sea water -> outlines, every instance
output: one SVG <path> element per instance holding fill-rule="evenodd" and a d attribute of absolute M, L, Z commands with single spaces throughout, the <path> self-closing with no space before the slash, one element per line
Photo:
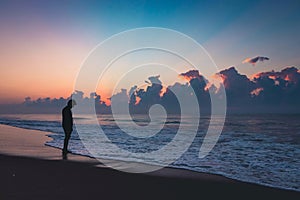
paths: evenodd
<path fill-rule="evenodd" d="M 200 172 L 219 174 L 234 179 L 274 187 L 300 191 L 300 115 L 268 114 L 270 115 L 237 115 L 227 116 L 225 124 L 221 135 L 217 143 L 209 154 L 203 158 L 199 158 L 199 150 L 206 132 L 207 124 L 218 126 L 217 122 L 211 121 L 210 117 L 201 117 L 198 132 L 188 150 L 179 158 L 168 166 Z M 192 120 L 192 118 L 173 115 L 164 122 L 164 127 L 159 133 L 147 140 L 130 136 L 119 129 L 112 115 L 98 115 L 98 120 L 100 126 L 107 138 L 120 148 L 125 149 L 129 152 L 135 152 L 142 153 L 155 151 L 166 145 L 173 139 L 177 132 L 179 124 L 188 127 Z M 48 115 L 33 114 L 31 115 L 0 115 L 0 123 L 12 126 L 23 128 L 50 132 L 49 136 L 53 139 L 45 145 L 62 148 L 64 136 L 63 130 L 61 127 L 61 115 L 46 114 Z M 155 161 L 151 160 L 145 160 L 127 155 L 128 156 L 121 155 L 108 149 L 93 155 L 85 148 L 78 135 L 75 128 L 70 140 L 69 149 L 74 153 L 86 156 L 95 156 L 101 158 L 127 161 L 131 161 L 160 164 L 164 162 L 165 156 L 158 157 Z M 93 138 L 93 134 L 100 134 L 94 131 L 99 125 L 95 125 L 87 116 L 83 115 L 76 118 L 77 126 L 84 126 L 86 134 Z M 140 126 L 146 126 L 149 122 L 148 116 L 139 116 L 133 120 Z M 120 119 L 123 124 L 129 123 L 133 119 Z M 190 137 L 188 133 L 184 137 Z"/>

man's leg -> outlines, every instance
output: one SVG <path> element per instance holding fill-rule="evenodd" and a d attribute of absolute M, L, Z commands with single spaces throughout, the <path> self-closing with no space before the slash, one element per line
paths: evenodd
<path fill-rule="evenodd" d="M 68 150 L 68 145 L 71 134 L 71 132 L 67 131 L 69 132 L 65 132 L 64 145 L 63 150 L 63 154 L 67 154 Z"/>

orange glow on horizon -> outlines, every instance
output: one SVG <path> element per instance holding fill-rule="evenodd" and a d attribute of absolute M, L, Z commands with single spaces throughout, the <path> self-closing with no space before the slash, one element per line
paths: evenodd
<path fill-rule="evenodd" d="M 290 77 L 288 76 L 290 75 L 286 75 L 284 79 L 285 80 L 290 82 L 291 81 L 292 81 Z"/>
<path fill-rule="evenodd" d="M 248 63 L 250 63 L 251 59 L 252 58 L 247 58 L 242 61 L 243 64 Z"/>
<path fill-rule="evenodd" d="M 162 96 L 166 93 L 167 89 L 166 87 L 162 87 L 162 88 L 159 95 L 160 97 L 164 97 Z"/>
<path fill-rule="evenodd" d="M 261 88 L 257 88 L 253 90 L 252 90 L 250 94 L 253 96 L 257 96 L 265 89 Z"/>
<path fill-rule="evenodd" d="M 102 88 L 101 91 L 99 90 L 96 91 L 97 95 L 100 95 L 101 98 L 99 99 L 107 105 L 111 105 L 111 103 L 110 99 L 112 95 L 111 94 L 109 90 Z M 89 94 L 84 94 L 87 95 Z"/>
<path fill-rule="evenodd" d="M 16 27 L 11 27 L 11 29 L 4 29 L 0 39 L 2 46 L 0 49 L 1 70 L 0 89 L 0 103 L 19 103 L 23 102 L 25 97 L 31 97 L 34 101 L 38 98 L 44 98 L 48 97 L 53 98 L 68 98 L 72 92 L 78 71 L 83 60 L 93 46 L 88 44 L 76 35 L 62 35 L 60 30 L 55 30 L 43 24 L 36 24 L 35 27 L 29 27 L 21 31 Z"/>
<path fill-rule="evenodd" d="M 216 78 L 219 79 L 221 82 L 222 80 L 223 85 L 227 77 L 222 74 L 218 74 L 214 77 L 218 77 Z"/>
<path fill-rule="evenodd" d="M 135 105 L 138 105 L 140 103 L 141 99 L 140 97 L 136 97 L 136 100 Z"/>
<path fill-rule="evenodd" d="M 206 91 L 208 91 L 212 85 L 212 83 L 207 83 L 204 89 Z"/>
<path fill-rule="evenodd" d="M 178 75 L 178 76 L 180 79 L 188 82 L 193 79 L 193 78 L 186 76 Z"/>
<path fill-rule="evenodd" d="M 255 74 L 250 77 L 250 80 L 258 79 L 260 77 L 260 73 L 256 74 Z"/>

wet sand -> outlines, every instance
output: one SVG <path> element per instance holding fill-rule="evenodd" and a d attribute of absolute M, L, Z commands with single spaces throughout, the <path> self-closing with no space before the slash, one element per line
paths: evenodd
<path fill-rule="evenodd" d="M 45 132 L 22 129 L 3 125 L 0 125 L 0 158 L 1 162 L 0 169 L 1 178 L 0 185 L 0 199 L 107 199 L 199 199 L 204 198 L 215 199 L 223 198 L 240 199 L 251 198 L 259 199 L 264 198 L 299 199 L 300 192 L 278 189 L 232 180 L 221 176 L 176 169 L 170 168 L 165 168 L 155 172 L 144 174 L 134 174 L 117 171 L 103 166 L 98 160 L 82 156 L 70 154 L 68 156 L 68 160 L 63 160 L 61 156 L 61 150 L 43 145 L 50 139 Z M 110 161 L 117 163 L 121 163 L 114 161 Z"/>

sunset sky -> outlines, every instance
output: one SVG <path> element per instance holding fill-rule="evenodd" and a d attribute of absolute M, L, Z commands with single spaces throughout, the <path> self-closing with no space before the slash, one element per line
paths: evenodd
<path fill-rule="evenodd" d="M 187 1 L 166 0 L 140 1 L 49 1 L 44 0 L 36 1 L 8 1 L 0 0 L 0 66 L 1 70 L 0 89 L 0 103 L 22 102 L 26 96 L 30 96 L 34 99 L 40 97 L 67 97 L 72 92 L 76 76 L 84 59 L 96 45 L 114 34 L 130 29 L 144 27 L 162 27 L 179 31 L 191 37 L 206 48 L 220 70 L 233 66 L 241 73 L 250 76 L 263 71 L 280 70 L 288 66 L 300 67 L 300 12 L 300 1 L 296 0 L 292 1 L 263 1 L 256 0 L 246 1 Z M 247 63 L 242 63 L 247 57 L 266 56 L 271 59 L 254 65 Z"/>

